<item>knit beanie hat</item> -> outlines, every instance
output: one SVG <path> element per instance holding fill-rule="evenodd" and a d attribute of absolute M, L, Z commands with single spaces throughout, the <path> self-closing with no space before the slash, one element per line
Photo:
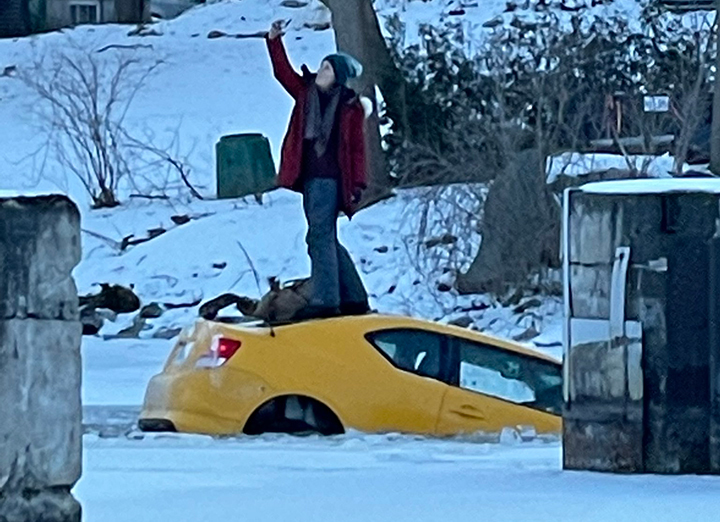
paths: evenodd
<path fill-rule="evenodd" d="M 346 85 L 347 81 L 358 77 L 362 74 L 363 68 L 357 59 L 345 53 L 336 53 L 325 57 L 323 61 L 327 61 L 332 67 L 334 71 L 336 79 L 336 83 L 339 85 Z"/>

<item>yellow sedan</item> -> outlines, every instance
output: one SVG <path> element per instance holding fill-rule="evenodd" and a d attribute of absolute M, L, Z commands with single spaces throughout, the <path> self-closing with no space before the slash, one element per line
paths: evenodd
<path fill-rule="evenodd" d="M 560 362 L 515 344 L 465 329 L 415 319 L 372 314 L 302 322 L 271 328 L 262 324 L 241 325 L 199 320 L 192 331 L 183 333 L 161 373 L 150 380 L 138 426 L 144 431 L 176 431 L 220 435 L 274 432 L 337 434 L 351 428 L 367 432 L 398 432 L 441 435 L 500 432 L 505 427 L 533 428 L 538 434 L 561 431 L 562 377 Z"/>

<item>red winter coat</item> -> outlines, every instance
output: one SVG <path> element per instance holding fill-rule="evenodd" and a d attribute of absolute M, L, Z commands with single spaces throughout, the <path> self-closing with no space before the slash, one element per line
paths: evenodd
<path fill-rule="evenodd" d="M 314 77 L 306 75 L 302 76 L 293 69 L 287 56 L 281 37 L 266 39 L 275 77 L 295 100 L 295 104 L 287 133 L 283 141 L 278 185 L 297 191 L 302 191 L 302 157 L 305 122 L 305 109 L 306 97 Z M 356 95 L 348 102 L 340 106 L 339 123 L 340 127 L 339 162 L 341 174 L 342 200 L 339 207 L 349 218 L 353 214 L 355 205 L 362 190 L 366 188 L 366 168 L 364 127 L 365 113 L 360 101 Z"/>

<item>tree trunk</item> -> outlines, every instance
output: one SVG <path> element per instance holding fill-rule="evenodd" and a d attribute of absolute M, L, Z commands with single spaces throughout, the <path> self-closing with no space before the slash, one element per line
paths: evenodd
<path fill-rule="evenodd" d="M 354 55 L 362 64 L 364 69 L 363 76 L 353 85 L 361 94 L 375 100 L 375 85 L 380 88 L 388 108 L 388 115 L 401 127 L 405 118 L 405 84 L 401 71 L 397 68 L 387 47 L 371 0 L 322 0 L 332 13 L 334 31 L 338 50 Z M 373 199 L 378 197 L 388 190 L 389 183 L 385 158 L 381 143 L 377 111 L 368 119 L 366 130 L 368 158 L 368 171 L 371 187 L 366 196 Z"/>
<path fill-rule="evenodd" d="M 528 276 L 548 266 L 559 267 L 560 210 L 546 184 L 544 172 L 544 161 L 538 150 L 532 149 L 517 153 L 515 160 L 499 175 L 491 186 L 485 206 L 482 230 L 482 242 L 477 256 L 466 274 L 462 274 L 457 280 L 457 288 L 462 293 L 504 292 L 507 284 L 521 287 L 528 282 Z"/>
<path fill-rule="evenodd" d="M 717 71 L 720 71 L 720 53 L 716 53 L 716 72 L 713 84 L 713 108 L 711 132 L 711 143 L 710 141 L 711 156 L 710 169 L 713 174 L 720 175 L 720 88 L 718 88 L 718 84 Z M 716 41 L 720 43 L 720 24 L 715 24 L 716 37 Z M 720 0 L 715 0 L 716 8 L 720 10 Z"/>

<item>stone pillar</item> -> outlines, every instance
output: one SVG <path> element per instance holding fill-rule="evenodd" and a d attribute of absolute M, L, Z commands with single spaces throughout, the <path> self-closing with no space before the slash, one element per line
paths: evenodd
<path fill-rule="evenodd" d="M 82 326 L 79 320 L 77 292 L 71 272 L 81 259 L 80 217 L 76 206 L 65 196 L 19 197 L 3 197 L 0 192 L 0 522 L 81 522 L 80 508 L 70 491 L 81 475 L 82 427 L 80 390 L 81 382 L 81 365 L 80 350 Z"/>
<path fill-rule="evenodd" d="M 592 184 L 566 192 L 565 211 L 566 334 L 564 436 L 564 468 L 619 472 L 680 473 L 720 473 L 720 300 L 717 295 L 720 284 L 720 184 L 688 179 L 667 181 L 649 180 Z"/>

